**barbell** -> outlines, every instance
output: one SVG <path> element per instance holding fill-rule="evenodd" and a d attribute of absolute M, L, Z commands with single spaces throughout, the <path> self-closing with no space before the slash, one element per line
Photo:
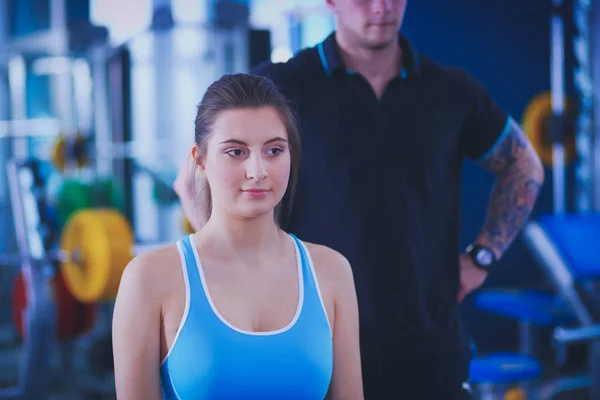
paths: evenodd
<path fill-rule="evenodd" d="M 78 168 L 82 168 L 88 166 L 93 157 L 116 159 L 121 159 L 125 158 L 134 159 L 142 158 L 150 154 L 143 148 L 149 144 L 153 145 L 153 148 L 166 151 L 172 147 L 174 142 L 173 139 L 159 139 L 139 141 L 135 140 L 124 142 L 106 142 L 96 143 L 91 135 L 85 135 L 79 131 L 71 135 L 58 134 L 56 139 L 51 146 L 51 151 L 50 160 L 57 170 L 64 172 L 68 166 L 73 166 Z"/>
<path fill-rule="evenodd" d="M 64 276 L 66 286 L 75 298 L 83 303 L 90 303 L 107 300 L 113 300 L 116 296 L 122 274 L 126 266 L 135 256 L 163 246 L 165 244 L 154 244 L 136 245 L 130 224 L 124 216 L 115 209 L 86 209 L 78 211 L 69 218 L 62 232 L 59 249 L 49 253 L 42 259 L 28 258 L 17 255 L 0 254 L 0 264 L 7 265 L 20 265 L 25 262 L 35 264 L 46 261 L 59 262 L 61 272 Z"/>

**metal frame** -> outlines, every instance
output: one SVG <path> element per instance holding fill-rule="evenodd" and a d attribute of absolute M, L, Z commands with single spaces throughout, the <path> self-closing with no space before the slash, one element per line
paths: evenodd
<path fill-rule="evenodd" d="M 563 21 L 560 8 L 563 4 L 563 0 L 552 0 L 554 9 L 551 15 L 550 23 L 551 29 L 551 58 L 550 62 L 551 88 L 551 104 L 553 113 L 557 118 L 562 116 L 564 109 L 565 95 L 564 72 L 564 30 Z M 554 212 L 558 214 L 565 212 L 565 186 L 564 167 L 565 163 L 564 156 L 564 145 L 561 141 L 553 143 L 553 197 Z"/>
<path fill-rule="evenodd" d="M 592 31 L 590 41 L 591 48 L 590 51 L 591 66 L 594 91 L 592 124 L 594 147 L 594 165 L 592 174 L 594 181 L 594 207 L 596 211 L 600 211 L 600 0 L 592 1 L 591 12 L 592 13 L 590 26 Z"/>
<path fill-rule="evenodd" d="M 110 112 L 109 87 L 108 58 L 108 50 L 107 46 L 93 48 L 90 55 L 91 61 L 91 69 L 93 85 L 93 116 L 94 120 L 93 124 L 95 133 L 96 143 L 107 143 L 111 141 Z M 104 158 L 96 158 L 96 163 L 95 168 L 99 176 L 106 176 L 112 172 L 111 160 Z"/>
<path fill-rule="evenodd" d="M 597 88 L 600 77 L 600 38 L 600 5 L 592 0 L 573 0 L 573 21 L 577 31 L 573 38 L 573 46 L 576 63 L 572 80 L 581 105 L 577 116 L 575 141 L 578 157 L 575 176 L 575 195 L 576 211 L 587 212 L 594 209 L 600 210 L 600 91 L 594 89 L 594 78 Z M 551 58 L 550 62 L 552 105 L 553 114 L 558 118 L 564 114 L 565 92 L 564 50 L 565 46 L 564 27 L 562 13 L 565 1 L 561 0 L 552 0 L 553 10 L 551 16 Z M 566 212 L 564 144 L 556 141 L 553 145 L 553 175 L 554 215 Z"/>
<path fill-rule="evenodd" d="M 9 113 L 9 104 L 7 79 L 8 73 L 8 60 L 5 50 L 8 34 L 7 0 L 0 0 L 0 120 L 4 120 L 8 119 Z M 6 175 L 0 172 L 0 211 L 0 225 L 6 227 L 10 226 L 9 222 L 10 216 L 7 211 L 9 207 L 7 184 Z M 5 140 L 0 137 L 0 163 L 10 157 L 11 152 L 9 140 Z M 8 238 L 5 237 L 0 243 L 0 252 L 8 246 Z"/>
<path fill-rule="evenodd" d="M 7 97 L 8 89 L 4 77 L 7 72 L 8 60 L 6 51 L 4 50 L 8 41 L 8 26 L 7 3 L 8 0 L 0 0 L 0 120 L 8 119 L 8 95 Z"/>
<path fill-rule="evenodd" d="M 600 339 L 600 324 L 595 324 L 597 325 L 582 327 L 574 328 L 570 328 L 572 329 L 560 327 L 556 328 L 553 333 L 553 341 L 558 344 L 570 344 L 578 342 L 584 342 L 596 339 Z"/>
<path fill-rule="evenodd" d="M 573 52 L 576 62 L 573 77 L 574 86 L 579 98 L 580 108 L 577 115 L 575 140 L 578 158 L 576 163 L 575 184 L 575 191 L 576 209 L 580 212 L 587 212 L 593 210 L 593 186 L 594 182 L 593 138 L 594 134 L 592 121 L 593 109 L 593 96 L 592 71 L 591 32 L 592 26 L 590 25 L 592 0 L 573 0 L 573 16 L 576 33 L 573 39 Z"/>

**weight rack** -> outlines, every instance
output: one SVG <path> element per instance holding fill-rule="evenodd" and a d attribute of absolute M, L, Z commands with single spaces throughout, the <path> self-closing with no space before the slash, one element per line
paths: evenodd
<path fill-rule="evenodd" d="M 53 267 L 49 261 L 34 264 L 29 261 L 30 255 L 43 261 L 46 251 L 44 244 L 39 200 L 42 198 L 40 184 L 31 163 L 10 160 L 6 165 L 12 210 L 19 254 L 25 259 L 21 266 L 28 300 L 24 317 L 24 334 L 21 363 L 19 368 L 17 385 L 7 389 L 0 389 L 0 399 L 40 399 L 46 394 L 49 383 L 52 351 L 56 348 L 55 335 L 56 311 L 50 288 L 50 280 L 53 274 Z"/>

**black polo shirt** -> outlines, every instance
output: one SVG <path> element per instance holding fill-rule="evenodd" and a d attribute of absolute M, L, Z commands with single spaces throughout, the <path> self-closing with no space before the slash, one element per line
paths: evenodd
<path fill-rule="evenodd" d="M 389 83 L 381 98 L 377 99 L 369 84 L 362 76 L 347 69 L 338 52 L 334 33 L 323 42 L 300 52 L 286 63 L 264 63 L 252 72 L 270 77 L 292 103 L 298 119 L 303 155 L 293 214 L 283 227 L 303 240 L 329 246 L 347 257 L 353 268 L 358 298 L 363 340 L 378 344 L 386 355 L 393 345 L 403 354 L 430 352 L 436 354 L 445 349 L 455 350 L 464 343 L 459 333 L 457 295 L 459 284 L 458 256 L 459 248 L 461 166 L 465 157 L 476 159 L 485 157 L 506 130 L 508 115 L 493 102 L 483 86 L 463 69 L 438 64 L 420 53 L 400 34 L 400 42 L 403 52 L 403 67 L 400 74 Z"/>

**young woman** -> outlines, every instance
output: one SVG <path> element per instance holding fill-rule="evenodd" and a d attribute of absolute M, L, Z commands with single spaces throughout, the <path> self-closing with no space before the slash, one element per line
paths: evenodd
<path fill-rule="evenodd" d="M 122 277 L 114 311 L 113 338 L 116 390 L 119 399 L 239 399 L 362 399 L 357 302 L 350 265 L 344 257 L 330 248 L 303 242 L 277 225 L 285 195 L 287 205 L 292 202 L 300 156 L 299 137 L 293 116 L 284 99 L 270 80 L 256 76 L 237 74 L 224 76 L 209 87 L 198 109 L 195 124 L 195 145 L 192 150 L 195 169 L 207 187 L 203 189 L 207 203 L 197 206 L 207 211 L 207 221 L 199 231 L 172 245 L 137 256 L 127 267 Z"/>

